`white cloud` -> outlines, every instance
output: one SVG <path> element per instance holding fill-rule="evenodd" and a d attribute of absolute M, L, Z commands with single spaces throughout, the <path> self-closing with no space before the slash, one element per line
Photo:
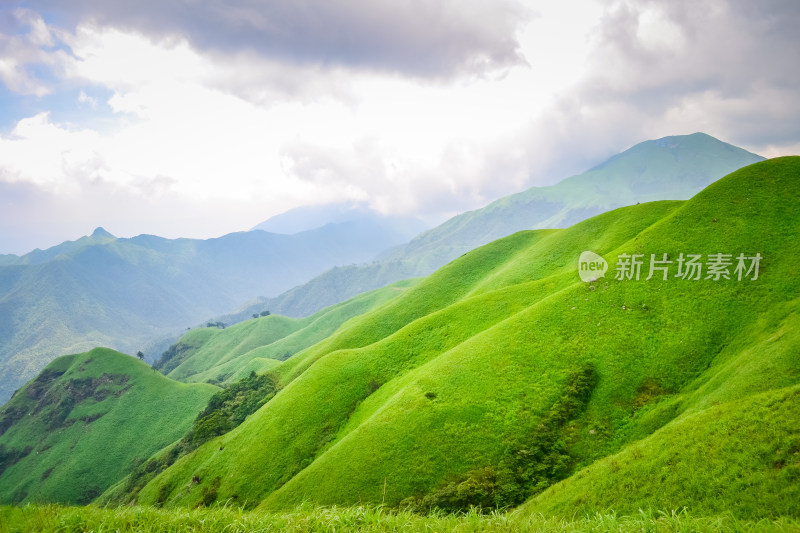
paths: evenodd
<path fill-rule="evenodd" d="M 49 29 L 42 18 L 34 11 L 27 9 L 18 8 L 12 14 L 20 24 L 29 27 L 29 31 L 26 36 L 29 43 L 35 46 L 46 47 L 54 46 L 55 42 Z"/>
<path fill-rule="evenodd" d="M 185 40 L 176 38 L 166 39 L 155 42 L 143 34 L 125 32 L 115 28 L 101 27 L 91 23 L 78 26 L 74 35 L 64 33 L 64 40 L 70 47 L 77 60 L 70 62 L 66 75 L 71 78 L 81 79 L 117 90 L 130 90 L 155 82 L 201 82 L 211 67 L 205 59 L 190 48 Z"/>
<path fill-rule="evenodd" d="M 29 72 L 29 67 L 33 65 L 44 65 L 54 70 L 58 70 L 67 58 L 66 54 L 61 50 L 51 51 L 43 50 L 43 47 L 52 47 L 55 43 L 53 38 L 47 26 L 39 15 L 32 11 L 24 9 L 17 9 L 9 14 L 10 32 L 0 32 L 0 80 L 12 91 L 23 94 L 29 94 L 41 97 L 51 93 L 51 88 Z"/>
<path fill-rule="evenodd" d="M 98 160 L 98 153 L 92 148 L 103 142 L 98 133 L 88 130 L 69 130 L 51 122 L 48 113 L 41 113 L 33 117 L 20 120 L 7 138 L 0 137 L 0 153 L 4 154 L 2 160 L 3 181 L 12 182 L 21 181 L 33 183 L 44 189 L 56 192 L 68 190 L 75 190 L 80 186 L 74 178 L 91 179 L 98 179 L 103 169 Z"/>
<path fill-rule="evenodd" d="M 673 21 L 657 6 L 651 6 L 638 14 L 638 24 L 636 30 L 636 37 L 647 50 L 658 53 L 675 52 L 684 52 L 686 44 L 686 39 L 681 27 Z"/>
<path fill-rule="evenodd" d="M 77 102 L 80 104 L 84 104 L 88 105 L 91 109 L 96 109 L 98 104 L 97 98 L 87 95 L 87 93 L 81 90 L 78 97 Z"/>

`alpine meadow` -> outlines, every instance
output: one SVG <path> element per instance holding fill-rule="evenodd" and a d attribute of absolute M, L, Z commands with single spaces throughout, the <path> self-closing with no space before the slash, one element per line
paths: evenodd
<path fill-rule="evenodd" d="M 265 313 L 224 329 L 214 326 L 188 331 L 151 369 L 133 358 L 105 349 L 59 358 L 18 392 L 2 410 L 0 498 L 16 507 L 2 509 L 6 531 L 23 530 L 35 523 L 55 531 L 63 522 L 99 528 L 134 522 L 158 530 L 179 523 L 247 524 L 265 530 L 344 529 L 445 528 L 464 530 L 633 530 L 644 527 L 710 530 L 761 527 L 788 530 L 798 527 L 800 492 L 800 358 L 800 274 L 796 258 L 800 256 L 800 157 L 783 157 L 749 165 L 713 183 L 688 201 L 656 201 L 618 208 L 566 228 L 521 231 L 468 252 L 427 277 L 387 286 L 298 320 Z M 604 276 L 581 282 L 578 257 L 591 250 L 610 265 Z M 711 259 L 719 253 L 729 259 L 722 275 L 706 260 L 706 270 L 689 272 L 688 255 Z M 640 272 L 625 271 L 626 257 L 641 258 Z M 45 503 L 89 504 L 95 509 L 53 508 Z"/>

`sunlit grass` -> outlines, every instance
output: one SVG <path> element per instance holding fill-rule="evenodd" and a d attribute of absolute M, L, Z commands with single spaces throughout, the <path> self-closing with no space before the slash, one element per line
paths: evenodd
<path fill-rule="evenodd" d="M 707 517 L 693 517 L 683 512 L 643 512 L 629 516 L 618 516 L 614 513 L 599 513 L 592 516 L 570 519 L 496 512 L 482 514 L 474 510 L 456 515 L 440 513 L 425 515 L 366 506 L 344 507 L 315 507 L 308 505 L 286 512 L 246 512 L 236 508 L 222 507 L 188 510 L 165 510 L 139 506 L 108 509 L 93 507 L 62 507 L 53 505 L 0 508 L 0 533 L 23 532 L 160 532 L 171 533 L 194 532 L 371 532 L 375 531 L 474 532 L 515 532 L 520 531 L 543 532 L 641 532 L 661 532 L 684 531 L 709 532 L 768 531 L 784 532 L 800 531 L 800 522 L 792 519 L 745 521 L 726 515 Z"/>

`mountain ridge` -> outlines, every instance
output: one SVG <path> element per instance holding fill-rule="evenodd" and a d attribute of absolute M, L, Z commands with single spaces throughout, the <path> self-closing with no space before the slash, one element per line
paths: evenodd
<path fill-rule="evenodd" d="M 410 239 L 427 228 L 426 224 L 414 216 L 396 216 L 384 215 L 369 208 L 365 203 L 339 203 L 310 206 L 301 206 L 272 217 L 265 221 L 255 226 L 251 230 L 261 230 L 275 233 L 291 235 L 332 224 L 347 222 L 353 222 L 383 226 L 400 235 L 403 242 Z"/>

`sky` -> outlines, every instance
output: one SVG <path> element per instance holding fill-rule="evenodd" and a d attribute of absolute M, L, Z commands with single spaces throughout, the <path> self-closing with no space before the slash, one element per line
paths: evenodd
<path fill-rule="evenodd" d="M 139 0 L 130 3 L 101 0 L 0 0 L 0 253 L 20 254 L 88 234 L 99 225 L 121 238 L 146 233 L 170 237 L 206 238 L 249 229 L 273 215 L 301 206 L 354 201 L 386 214 L 418 216 L 432 224 L 528 187 L 554 184 L 644 140 L 700 131 L 767 157 L 800 153 L 800 4 L 794 0 L 555 1 L 481 0 Z"/>

